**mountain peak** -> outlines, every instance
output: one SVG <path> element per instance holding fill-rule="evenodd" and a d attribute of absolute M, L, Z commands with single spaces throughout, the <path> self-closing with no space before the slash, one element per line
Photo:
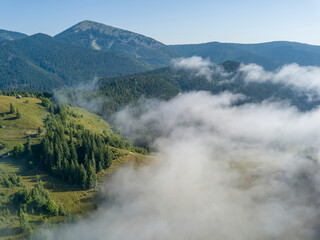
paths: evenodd
<path fill-rule="evenodd" d="M 106 51 L 110 50 L 122 54 L 144 61 L 152 66 L 160 67 L 169 65 L 171 62 L 171 58 L 177 55 L 168 48 L 168 47 L 152 38 L 133 32 L 92 21 L 84 20 L 55 36 L 55 38 L 66 43 L 98 50 Z"/>
<path fill-rule="evenodd" d="M 88 30 L 93 30 L 98 31 L 101 33 L 107 34 L 111 32 L 110 31 L 117 29 L 117 28 L 104 24 L 88 20 L 83 20 L 85 21 L 80 22 L 77 24 L 71 27 L 70 30 L 72 30 L 75 32 L 82 31 L 84 32 Z M 118 30 L 120 30 L 119 28 Z M 122 31 L 124 31 L 123 29 Z"/>
<path fill-rule="evenodd" d="M 14 40 L 22 38 L 27 37 L 27 35 L 22 33 L 10 31 L 5 30 L 1 29 L 0 30 L 0 41 L 7 40 Z"/>

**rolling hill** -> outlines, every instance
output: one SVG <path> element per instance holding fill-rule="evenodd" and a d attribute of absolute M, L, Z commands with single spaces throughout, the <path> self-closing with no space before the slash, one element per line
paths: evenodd
<path fill-rule="evenodd" d="M 112 52 L 108 51 L 98 51 L 66 44 L 49 36 L 42 34 L 35 35 L 14 41 L 4 41 L 0 42 L 0 89 L 7 89 L 32 90 L 51 90 L 58 87 L 91 80 L 95 77 L 110 76 L 116 76 L 143 71 L 149 69 L 146 65 L 135 59 Z"/>
<path fill-rule="evenodd" d="M 92 49 L 105 51 L 109 50 L 130 56 L 145 62 L 154 67 L 158 67 L 170 65 L 171 59 L 178 56 L 175 52 L 171 50 L 165 45 L 153 39 L 140 34 L 121 29 L 95 22 L 86 20 L 77 24 L 57 35 L 54 37 L 57 39 L 73 45 L 80 46 Z"/>

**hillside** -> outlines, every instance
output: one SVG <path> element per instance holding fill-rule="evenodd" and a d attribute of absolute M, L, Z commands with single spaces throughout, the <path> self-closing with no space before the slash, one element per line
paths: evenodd
<path fill-rule="evenodd" d="M 12 150 L 18 143 L 25 144 L 29 135 L 35 142 L 39 142 L 39 138 L 37 134 L 38 128 L 44 128 L 43 120 L 46 115 L 46 111 L 44 107 L 39 104 L 41 104 L 41 100 L 33 98 L 29 98 L 17 99 L 16 97 L 4 96 L 0 96 L 0 118 L 3 124 L 3 125 L 0 129 L 0 143 L 2 144 L 2 148 L 0 150 L 0 155 L 7 152 Z M 21 115 L 21 119 L 16 119 L 16 113 L 11 114 L 9 113 L 10 107 L 11 102 L 15 108 L 19 109 Z"/>
<path fill-rule="evenodd" d="M 102 50 L 104 51 L 109 50 L 130 56 L 145 62 L 154 67 L 158 67 L 170 65 L 171 59 L 178 56 L 175 52 L 171 51 L 167 46 L 153 39 L 140 34 L 91 21 L 83 21 L 62 32 L 55 36 L 56 39 L 63 41 L 69 44 L 75 45 L 97 50 Z"/>
<path fill-rule="evenodd" d="M 281 84 L 277 84 L 268 82 L 262 83 L 253 82 L 249 83 L 245 83 L 241 75 L 236 75 L 235 71 L 240 63 L 228 61 L 222 64 L 226 71 L 231 71 L 230 79 L 236 76 L 233 81 L 226 81 L 226 79 L 218 76 L 213 76 L 213 80 L 209 81 L 204 77 L 198 76 L 191 71 L 168 67 L 126 76 L 100 79 L 98 85 L 98 92 L 88 93 L 93 99 L 99 96 L 105 96 L 104 108 L 107 114 L 111 114 L 118 110 L 122 107 L 130 103 L 134 103 L 143 97 L 148 98 L 154 98 L 164 100 L 170 99 L 181 92 L 200 91 L 209 91 L 215 94 L 227 91 L 237 94 L 242 94 L 247 97 L 242 101 L 247 102 L 261 102 L 267 100 L 276 101 L 285 100 L 296 106 L 302 111 L 309 110 L 316 106 L 320 103 L 317 99 L 310 101 L 307 95 L 301 94 L 296 94 L 295 90 Z M 78 104 L 70 98 L 70 104 Z"/>
<path fill-rule="evenodd" d="M 11 31 L 4 30 L 0 29 L 0 41 L 9 40 L 13 40 L 20 39 L 26 37 L 27 37 L 27 35 L 22 33 Z"/>
<path fill-rule="evenodd" d="M 6 41 L 0 42 L 0 89 L 38 90 L 50 90 L 60 86 L 70 85 L 84 81 L 92 80 L 94 77 L 111 76 L 118 76 L 142 71 L 148 69 L 146 65 L 134 59 L 108 51 L 98 51 L 70 45 L 61 42 L 49 36 L 42 34 L 35 35 L 14 41 Z"/>
<path fill-rule="evenodd" d="M 32 231 L 41 225 L 48 225 L 70 220 L 77 215 L 82 215 L 94 210 L 99 202 L 97 198 L 97 188 L 85 188 L 71 183 L 57 174 L 47 170 L 45 165 L 39 157 L 45 149 L 41 147 L 45 138 L 50 132 L 51 127 L 59 130 L 59 118 L 64 117 L 64 127 L 72 126 L 76 127 L 77 134 L 72 137 L 80 159 L 81 143 L 77 141 L 83 132 L 88 136 L 104 137 L 109 141 L 105 146 L 112 155 L 110 166 L 97 172 L 97 182 L 109 176 L 120 166 L 130 161 L 139 162 L 145 162 L 146 156 L 134 152 L 136 149 L 113 132 L 109 124 L 100 117 L 83 109 L 66 107 L 64 113 L 51 115 L 54 121 L 48 125 L 48 117 L 51 110 L 41 105 L 41 100 L 34 98 L 26 98 L 18 99 L 14 97 L 1 95 L 0 100 L 0 120 L 1 124 L 0 133 L 1 154 L 10 152 L 10 156 L 0 154 L 0 239 L 20 239 L 32 233 Z M 9 114 L 10 102 L 19 112 L 21 117 L 17 118 L 16 114 Z M 17 152 L 13 147 L 20 146 L 25 146 L 26 153 Z M 28 194 L 28 200 L 22 200 Z M 69 135 L 63 135 L 68 139 Z M 41 132 L 37 131 L 40 126 Z"/>

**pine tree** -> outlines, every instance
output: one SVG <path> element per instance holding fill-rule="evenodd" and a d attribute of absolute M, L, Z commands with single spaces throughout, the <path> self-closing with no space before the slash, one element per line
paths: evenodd
<path fill-rule="evenodd" d="M 76 149 L 73 143 L 72 143 L 70 147 L 70 153 L 72 162 L 73 161 L 78 162 L 78 157 Z"/>
<path fill-rule="evenodd" d="M 84 164 L 81 164 L 79 169 L 80 171 L 80 177 L 81 181 L 80 184 L 85 190 L 87 187 L 87 180 L 88 178 L 87 173 L 83 165 Z"/>
<path fill-rule="evenodd" d="M 17 107 L 16 112 L 16 118 L 19 119 L 21 118 L 21 115 Z"/>
<path fill-rule="evenodd" d="M 94 188 L 96 186 L 97 180 L 96 169 L 92 166 L 90 166 L 87 172 L 88 177 L 87 186 L 89 188 Z"/>
<path fill-rule="evenodd" d="M 84 161 L 84 165 L 85 169 L 88 169 L 89 167 L 89 161 L 88 156 L 89 155 L 85 154 Z"/>
<path fill-rule="evenodd" d="M 10 103 L 10 109 L 9 113 L 11 114 L 15 113 L 15 111 L 14 107 L 12 103 Z"/>
<path fill-rule="evenodd" d="M 31 227 L 30 227 L 28 214 L 23 212 L 22 210 L 20 213 L 20 226 L 22 231 L 25 232 L 29 232 L 31 231 Z"/>

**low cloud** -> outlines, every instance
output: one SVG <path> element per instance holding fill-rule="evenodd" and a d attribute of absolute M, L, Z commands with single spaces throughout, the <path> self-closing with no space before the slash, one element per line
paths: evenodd
<path fill-rule="evenodd" d="M 280 83 L 292 87 L 299 91 L 312 91 L 320 94 L 320 68 L 315 66 L 300 66 L 297 64 L 292 64 L 286 65 L 272 72 L 266 71 L 260 66 L 255 64 L 251 64 L 247 65 L 242 65 L 239 70 L 240 73 L 242 73 L 246 82 L 253 82 L 264 83 L 262 82 Z"/>
<path fill-rule="evenodd" d="M 194 57 L 186 58 L 178 58 L 173 60 L 173 67 L 177 69 L 183 69 L 192 71 L 195 75 L 196 76 L 205 77 L 208 81 L 212 81 L 214 76 L 217 75 L 225 77 L 229 76 L 229 74 L 223 70 L 221 66 L 213 64 L 210 60 L 211 59 L 203 59 L 202 57 L 196 56 L 192 56 Z"/>
<path fill-rule="evenodd" d="M 76 106 L 84 108 L 91 112 L 99 114 L 103 113 L 103 108 L 106 101 L 106 97 L 100 96 L 98 94 L 98 78 L 96 78 L 91 81 L 85 83 L 81 83 L 73 86 L 54 90 L 54 101 L 60 104 L 67 104 L 72 106 Z"/>
<path fill-rule="evenodd" d="M 318 158 L 320 142 L 320 132 L 318 128 L 320 120 L 320 109 L 302 113 L 295 108 L 281 103 L 245 104 L 237 107 L 233 104 L 240 96 L 227 93 L 215 95 L 205 92 L 194 92 L 180 95 L 167 102 L 147 101 L 138 109 L 128 108 L 119 113 L 115 117 L 123 131 L 126 123 L 126 133 L 134 135 L 143 130 L 156 136 L 152 146 L 157 150 L 154 161 L 150 164 L 139 168 L 128 166 L 122 168 L 103 186 L 101 194 L 107 199 L 91 217 L 76 223 L 71 223 L 53 230 L 44 230 L 37 234 L 39 239 L 137 239 L 141 240 L 158 239 L 173 239 L 177 240 L 194 239 L 256 240 L 279 239 L 316 239 L 319 233 L 320 179 Z"/>
<path fill-rule="evenodd" d="M 314 66 L 301 66 L 295 63 L 282 66 L 273 71 L 267 71 L 261 66 L 254 64 L 241 64 L 239 69 L 234 75 L 225 71 L 222 66 L 214 64 L 208 59 L 204 59 L 198 56 L 194 56 L 189 58 L 180 58 L 173 60 L 173 68 L 189 70 L 194 73 L 195 76 L 201 76 L 212 82 L 216 79 L 233 81 L 234 79 L 239 78 L 243 79 L 247 83 L 253 82 L 262 83 L 269 82 L 275 84 L 282 84 L 285 86 L 294 88 L 297 92 L 308 94 L 311 99 L 320 95 L 320 67 Z"/>

